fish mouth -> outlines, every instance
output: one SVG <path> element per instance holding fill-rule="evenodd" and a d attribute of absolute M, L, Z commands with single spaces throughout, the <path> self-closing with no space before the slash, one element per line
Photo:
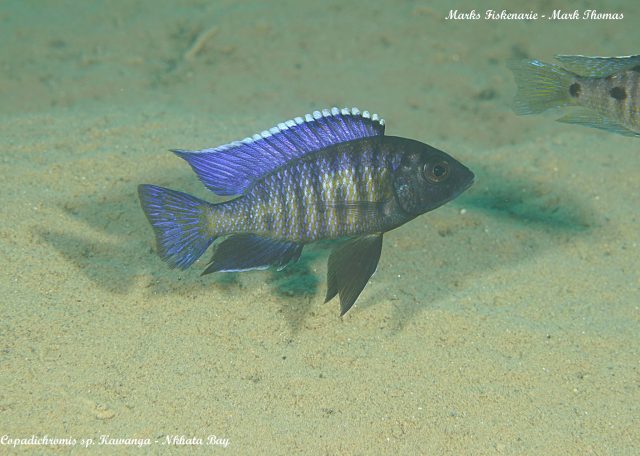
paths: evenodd
<path fill-rule="evenodd" d="M 471 171 L 469 171 L 471 175 L 465 187 L 462 189 L 460 193 L 461 193 L 467 190 L 468 189 L 475 183 L 476 177 Z"/>
<path fill-rule="evenodd" d="M 467 174 L 466 178 L 463 182 L 459 189 L 452 194 L 443 204 L 447 203 L 455 199 L 471 187 L 475 182 L 476 177 L 472 171 L 467 168 Z"/>
<path fill-rule="evenodd" d="M 470 170 L 467 167 L 466 171 L 467 177 L 464 182 L 463 186 L 456 192 L 454 198 L 458 196 L 467 190 L 475 183 L 476 177 L 474 173 Z"/>

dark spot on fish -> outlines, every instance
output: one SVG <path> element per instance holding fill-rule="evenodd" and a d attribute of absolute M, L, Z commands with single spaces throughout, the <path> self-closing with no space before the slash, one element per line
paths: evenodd
<path fill-rule="evenodd" d="M 569 92 L 572 97 L 576 98 L 580 95 L 581 91 L 581 85 L 578 83 L 572 83 L 569 88 Z"/>
<path fill-rule="evenodd" d="M 623 100 L 625 99 L 627 95 L 625 89 L 622 87 L 613 87 L 609 92 L 611 97 L 612 97 L 617 100 Z"/>

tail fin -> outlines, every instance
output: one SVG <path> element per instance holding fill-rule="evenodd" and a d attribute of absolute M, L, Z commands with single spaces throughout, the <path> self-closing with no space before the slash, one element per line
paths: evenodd
<path fill-rule="evenodd" d="M 142 207 L 155 232 L 158 252 L 162 259 L 173 268 L 185 269 L 198 259 L 211 244 L 215 238 L 209 227 L 208 219 L 209 209 L 214 205 L 187 194 L 151 185 L 138 185 L 138 191 Z"/>
<path fill-rule="evenodd" d="M 551 108 L 576 104 L 570 96 L 570 87 L 575 81 L 576 75 L 556 65 L 543 63 L 537 60 L 510 61 L 508 65 L 514 74 L 518 90 L 512 106 L 517 115 L 537 114 Z"/>

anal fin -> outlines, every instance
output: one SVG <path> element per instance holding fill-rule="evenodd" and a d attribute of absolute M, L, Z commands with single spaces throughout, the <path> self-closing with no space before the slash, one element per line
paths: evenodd
<path fill-rule="evenodd" d="M 584 108 L 585 109 L 577 109 L 556 120 L 559 122 L 580 125 L 600 129 L 627 136 L 640 136 L 640 134 L 631 130 L 611 119 L 595 111 Z"/>
<path fill-rule="evenodd" d="M 239 234 L 228 237 L 216 246 L 212 259 L 202 275 L 214 272 L 235 272 L 274 267 L 281 270 L 290 263 L 297 261 L 303 249 L 303 245 L 291 242 L 270 239 L 251 234 Z"/>
<path fill-rule="evenodd" d="M 383 237 L 382 233 L 378 233 L 355 238 L 336 248 L 331 253 L 328 261 L 327 290 L 325 302 L 329 301 L 339 293 L 340 299 L 341 315 L 345 314 L 353 305 L 376 269 L 380 257 Z"/>

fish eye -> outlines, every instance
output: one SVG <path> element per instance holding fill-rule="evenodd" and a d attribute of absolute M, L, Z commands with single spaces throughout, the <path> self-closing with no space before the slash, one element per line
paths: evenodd
<path fill-rule="evenodd" d="M 435 163 L 425 163 L 423 171 L 424 177 L 429 181 L 437 183 L 441 182 L 447 179 L 449 175 L 449 171 L 450 167 L 447 161 L 440 161 Z"/>

